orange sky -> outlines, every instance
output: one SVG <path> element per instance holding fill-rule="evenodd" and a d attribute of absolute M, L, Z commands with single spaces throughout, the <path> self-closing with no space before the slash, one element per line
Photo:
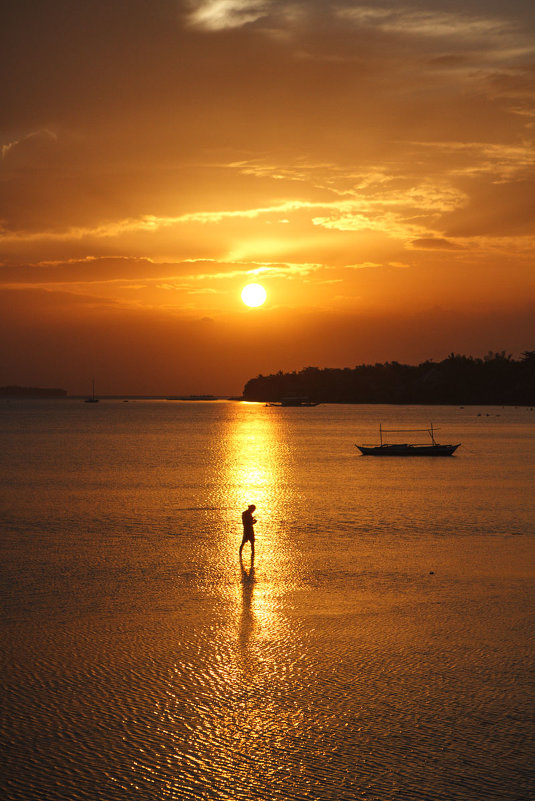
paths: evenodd
<path fill-rule="evenodd" d="M 480 355 L 502 348 L 516 355 L 535 346 L 535 287 L 533 258 L 535 239 L 535 9 L 522 0 L 357 3 L 353 1 L 179 0 L 51 0 L 43 4 L 20 0 L 5 12 L 0 33 L 4 99 L 0 124 L 0 276 L 2 353 L 0 383 L 65 387 L 71 393 L 86 392 L 94 375 L 99 393 L 239 393 L 247 379 L 259 373 L 390 360 L 410 362 L 444 358 L 451 351 Z M 252 281 L 265 285 L 269 299 L 262 308 L 248 310 L 239 299 L 242 286 Z"/>

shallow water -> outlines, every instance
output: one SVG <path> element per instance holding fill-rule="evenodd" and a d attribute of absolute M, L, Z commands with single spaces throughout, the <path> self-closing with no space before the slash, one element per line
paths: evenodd
<path fill-rule="evenodd" d="M 535 519 L 535 412 L 522 408 L 343 406 L 285 409 L 238 403 L 102 402 L 93 406 L 70 400 L 0 403 L 2 536 L 3 672 L 4 713 L 0 732 L 5 765 L 0 782 L 2 799 L 314 799 L 318 801 L 418 799 L 522 801 L 535 797 L 533 765 L 533 606 Z M 463 442 L 454 458 L 377 459 L 360 456 L 353 443 L 375 441 L 379 422 L 388 427 L 422 427 L 432 421 L 442 442 Z M 241 511 L 252 501 L 257 504 L 257 553 L 254 567 L 238 561 Z"/>

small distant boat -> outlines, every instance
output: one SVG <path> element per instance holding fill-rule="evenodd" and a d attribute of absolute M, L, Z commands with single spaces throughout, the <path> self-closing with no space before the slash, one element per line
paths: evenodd
<path fill-rule="evenodd" d="M 434 433 L 437 429 L 430 423 L 430 427 L 425 429 L 407 429 L 403 430 L 387 429 L 383 429 L 381 424 L 379 427 L 380 437 L 380 444 L 372 445 L 356 445 L 362 455 L 389 456 L 452 456 L 461 443 L 444 445 L 437 443 Z M 383 441 L 383 434 L 423 432 L 424 430 L 431 436 L 431 444 L 417 444 L 397 443 L 391 444 Z"/>
<path fill-rule="evenodd" d="M 290 396 L 288 397 L 281 398 L 280 402 L 270 402 L 266 404 L 267 406 L 286 407 L 314 407 L 320 405 L 320 402 L 312 401 L 308 397 L 304 396 Z"/>
<path fill-rule="evenodd" d="M 88 403 L 98 403 L 99 399 L 95 397 L 95 382 L 93 378 L 92 383 L 92 395 L 83 402 Z"/>

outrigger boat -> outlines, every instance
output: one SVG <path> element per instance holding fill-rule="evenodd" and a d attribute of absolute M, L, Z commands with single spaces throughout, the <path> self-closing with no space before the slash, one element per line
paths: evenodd
<path fill-rule="evenodd" d="M 356 445 L 362 455 L 391 456 L 452 456 L 461 443 L 454 445 L 442 445 L 438 444 L 433 433 L 437 430 L 431 423 L 428 429 L 406 429 L 402 430 L 390 429 L 383 429 L 381 424 L 379 427 L 380 437 L 380 445 Z M 431 445 L 419 444 L 390 444 L 383 441 L 383 435 L 393 433 L 407 433 L 422 432 L 425 431 L 431 436 Z"/>

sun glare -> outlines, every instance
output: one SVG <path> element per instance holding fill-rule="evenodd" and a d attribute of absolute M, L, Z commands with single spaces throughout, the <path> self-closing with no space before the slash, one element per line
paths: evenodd
<path fill-rule="evenodd" d="M 263 286 L 256 284 L 249 284 L 242 289 L 241 298 L 245 304 L 251 307 L 256 307 L 261 305 L 266 301 L 267 294 Z"/>

